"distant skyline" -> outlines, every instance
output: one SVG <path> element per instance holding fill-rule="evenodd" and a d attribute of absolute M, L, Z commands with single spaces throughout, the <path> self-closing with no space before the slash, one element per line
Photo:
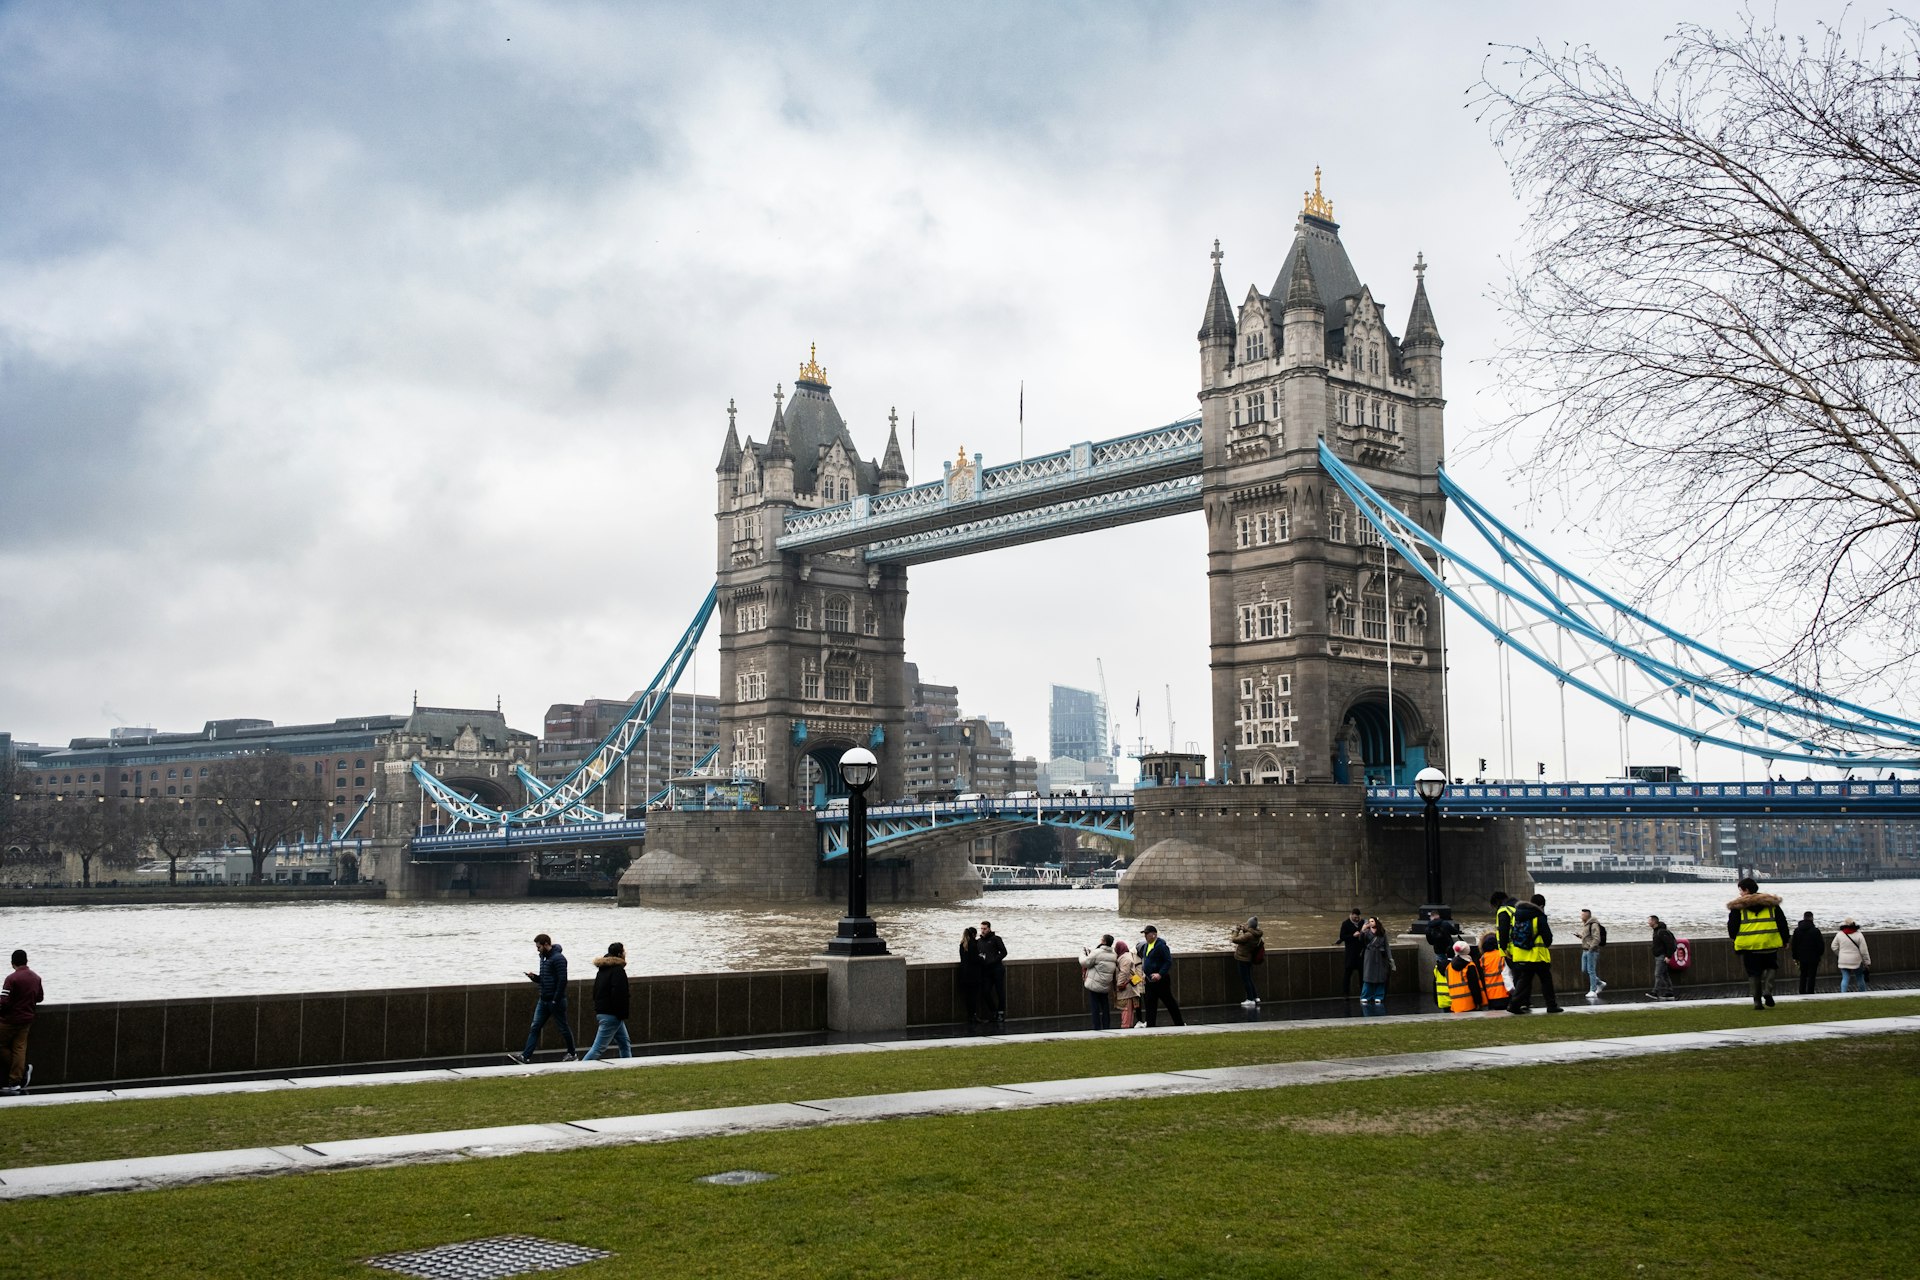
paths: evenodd
<path fill-rule="evenodd" d="M 1503 409 L 1486 384 L 1501 322 L 1488 297 L 1521 215 L 1485 129 L 1462 104 L 1493 43 L 1584 41 L 1643 75 L 1677 20 L 1731 21 L 1736 5 L 1426 6 L 1063 4 L 1034 9 L 853 5 L 798 21 L 785 7 L 422 3 L 325 6 L 7 5 L 0 19 L 0 654 L 0 731 L 51 744 L 133 723 L 171 731 L 242 715 L 292 723 L 432 706 L 503 707 L 511 724 L 537 733 L 548 704 L 626 695 L 650 678 L 713 579 L 713 469 L 734 400 L 742 433 L 764 439 L 775 391 L 817 347 L 859 448 L 878 456 L 894 407 L 919 481 L 963 447 L 994 463 L 1167 423 L 1195 407 L 1198 328 L 1217 237 L 1233 298 L 1270 287 L 1317 165 L 1359 274 L 1402 327 L 1419 252 L 1447 354 L 1449 469 L 1567 559 L 1626 585 L 1634 571 L 1508 482 L 1509 460 L 1475 445 Z M 1136 739 L 1209 753 L 1204 531 L 1188 516 L 913 569 L 906 657 L 1044 759 L 1050 684 L 1098 689 L 1100 660 L 1128 749 Z M 1451 619 L 1453 772 L 1502 754 L 1490 641 Z M 1562 758 L 1554 693 L 1520 675 L 1513 773 Z M 1567 752 L 1575 775 L 1618 771 L 1618 722 L 1570 704 Z M 1635 760 L 1693 763 L 1639 730 Z M 716 692 L 713 641 L 685 688 Z M 1684 617 L 1735 653 L 1753 646 Z"/>

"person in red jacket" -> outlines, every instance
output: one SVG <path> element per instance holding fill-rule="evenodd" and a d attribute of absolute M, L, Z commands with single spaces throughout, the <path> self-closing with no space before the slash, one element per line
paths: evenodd
<path fill-rule="evenodd" d="M 27 1061 L 28 1038 L 38 1005 L 45 999 L 42 979 L 28 965 L 27 952 L 17 949 L 11 955 L 12 971 L 0 984 L 0 1068 L 4 1069 L 4 1086 L 0 1091 L 9 1094 L 25 1093 L 31 1081 L 31 1067 Z"/>

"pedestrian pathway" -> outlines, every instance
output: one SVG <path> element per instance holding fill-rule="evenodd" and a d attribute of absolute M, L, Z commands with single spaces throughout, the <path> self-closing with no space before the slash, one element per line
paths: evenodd
<path fill-rule="evenodd" d="M 148 1157 L 0 1170 L 0 1200 L 176 1186 L 211 1180 L 299 1171 L 323 1171 L 665 1141 L 889 1119 L 962 1114 L 1140 1097 L 1271 1089 L 1307 1084 L 1552 1063 L 1577 1063 L 1698 1050 L 1920 1032 L 1920 1015 L 1901 1016 L 1475 1048 L 1021 1083 L 493 1127 L 299 1145 Z M 812 1056 L 982 1044 L 964 1040 L 830 1046 L 617 1060 L 606 1069 L 629 1069 L 673 1061 Z M 310 1087 L 578 1070 L 577 1065 L 540 1065 L 258 1083 L 236 1088 Z M 1211 1034 L 1284 1027 L 1284 1022 L 1240 1026 L 1168 1027 L 1142 1032 L 1075 1033 L 1113 1036 Z M 146 1097 L 236 1090 L 234 1085 L 139 1090 Z M 63 1104 L 97 1095 L 58 1095 L 12 1103 Z M 1059 1034 L 1002 1037 L 990 1043 L 1059 1039 Z"/>

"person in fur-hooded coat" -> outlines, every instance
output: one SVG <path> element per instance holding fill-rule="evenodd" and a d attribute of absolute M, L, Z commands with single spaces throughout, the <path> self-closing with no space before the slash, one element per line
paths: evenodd
<path fill-rule="evenodd" d="M 1747 876 L 1736 883 L 1742 894 L 1729 902 L 1728 931 L 1748 975 L 1755 1010 L 1774 1007 L 1773 988 L 1779 950 L 1786 945 L 1790 927 L 1777 895 L 1760 893 L 1756 879 Z"/>

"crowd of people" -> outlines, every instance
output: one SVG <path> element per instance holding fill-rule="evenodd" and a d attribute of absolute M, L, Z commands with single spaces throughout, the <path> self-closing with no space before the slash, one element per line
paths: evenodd
<path fill-rule="evenodd" d="M 1080 965 L 1091 1025 L 1096 1031 L 1110 1028 L 1115 1011 L 1122 1029 L 1156 1025 L 1159 1007 L 1164 1005 L 1174 1025 L 1184 1025 L 1185 1018 L 1173 993 L 1173 952 L 1153 925 L 1147 925 L 1133 946 L 1104 933 L 1096 944 L 1083 948 Z M 1247 927 L 1251 927 L 1259 946 L 1257 920 L 1250 920 Z M 962 974 L 963 990 L 967 975 L 963 960 Z M 1004 1021 L 1004 1005 L 998 1015 Z M 1250 962 L 1242 967 L 1244 972 L 1250 969 Z"/>

